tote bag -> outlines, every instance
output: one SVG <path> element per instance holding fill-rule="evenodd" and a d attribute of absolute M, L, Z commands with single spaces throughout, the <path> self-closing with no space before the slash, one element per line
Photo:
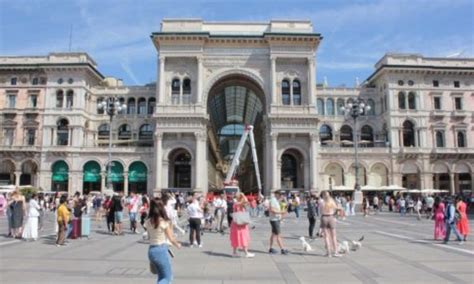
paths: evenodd
<path fill-rule="evenodd" d="M 242 211 L 244 212 L 234 212 L 233 215 L 233 222 L 234 222 L 238 225 L 246 225 L 250 223 L 250 216 L 248 212 L 246 211 Z"/>

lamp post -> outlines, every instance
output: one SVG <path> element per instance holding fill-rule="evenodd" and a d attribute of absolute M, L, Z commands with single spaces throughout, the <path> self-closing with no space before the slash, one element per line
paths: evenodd
<path fill-rule="evenodd" d="M 109 97 L 97 104 L 97 108 L 106 112 L 109 116 L 109 142 L 108 151 L 107 174 L 107 190 L 113 190 L 112 186 L 111 177 L 112 166 L 111 162 L 112 156 L 111 150 L 112 146 L 112 127 L 113 117 L 119 112 L 127 108 L 126 104 L 120 104 L 120 101 L 115 97 Z"/>
<path fill-rule="evenodd" d="M 359 178 L 359 172 L 358 149 L 358 118 L 363 115 L 371 109 L 371 107 L 365 104 L 363 100 L 358 99 L 354 102 L 341 107 L 341 111 L 345 114 L 347 118 L 352 118 L 354 122 L 354 131 L 355 135 L 354 140 L 354 148 L 355 170 L 355 176 L 354 195 L 353 200 L 356 205 L 362 203 L 362 195 Z"/>

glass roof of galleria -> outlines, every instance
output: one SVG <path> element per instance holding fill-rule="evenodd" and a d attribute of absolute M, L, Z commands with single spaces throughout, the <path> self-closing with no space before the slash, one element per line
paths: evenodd
<path fill-rule="evenodd" d="M 253 91 L 243 86 L 228 86 L 223 89 L 212 97 L 209 102 L 210 115 L 213 127 L 219 138 L 220 149 L 224 158 L 229 158 L 235 151 L 246 124 L 253 125 L 257 122 L 263 109 L 261 101 Z M 244 150 L 242 157 L 246 157 L 248 151 L 247 146 Z"/>

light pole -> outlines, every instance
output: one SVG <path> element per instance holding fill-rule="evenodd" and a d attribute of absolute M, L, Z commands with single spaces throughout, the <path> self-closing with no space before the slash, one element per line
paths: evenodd
<path fill-rule="evenodd" d="M 354 122 L 354 147 L 355 169 L 355 174 L 354 197 L 354 203 L 360 205 L 362 202 L 362 195 L 359 178 L 359 172 L 358 149 L 358 118 L 368 112 L 371 108 L 370 106 L 365 104 L 361 99 L 357 99 L 357 100 L 353 102 L 341 107 L 341 111 L 348 117 L 352 118 Z"/>
<path fill-rule="evenodd" d="M 112 185 L 111 177 L 112 165 L 112 155 L 111 151 L 112 145 L 112 127 L 113 117 L 119 112 L 126 109 L 128 107 L 124 104 L 120 104 L 120 101 L 115 97 L 109 97 L 97 104 L 97 108 L 106 112 L 109 116 L 109 144 L 108 151 L 107 174 L 107 190 L 113 190 Z"/>

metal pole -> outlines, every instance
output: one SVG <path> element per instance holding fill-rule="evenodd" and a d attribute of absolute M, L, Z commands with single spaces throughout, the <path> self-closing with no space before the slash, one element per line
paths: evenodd
<path fill-rule="evenodd" d="M 358 116 L 354 115 L 354 119 L 355 137 L 354 141 L 355 161 L 355 188 L 353 188 L 357 191 L 360 190 L 359 177 L 359 172 L 358 153 L 358 129 L 357 117 Z M 357 108 L 357 111 L 359 111 L 359 108 Z"/>
<path fill-rule="evenodd" d="M 112 127 L 113 113 L 113 109 L 109 109 L 109 105 L 107 105 L 107 111 L 110 117 L 109 130 L 109 141 L 108 156 L 108 160 L 107 167 L 108 165 L 107 182 L 107 189 L 110 190 L 114 190 L 112 189 L 111 174 L 111 167 L 112 167 L 111 163 L 112 155 L 111 151 L 112 143 Z M 109 100 L 112 100 L 110 97 Z"/>

